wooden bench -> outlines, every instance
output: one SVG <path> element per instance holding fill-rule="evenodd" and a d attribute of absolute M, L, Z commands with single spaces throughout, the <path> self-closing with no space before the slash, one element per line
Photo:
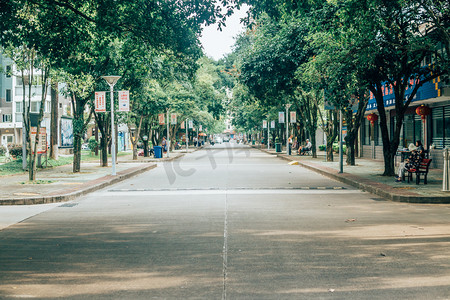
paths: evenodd
<path fill-rule="evenodd" d="M 427 177 L 432 159 L 422 159 L 421 163 L 419 165 L 416 169 L 412 169 L 408 170 L 408 184 L 411 180 L 412 182 L 412 174 L 415 174 L 416 176 L 416 184 L 420 184 L 420 177 L 422 173 L 424 176 L 424 184 L 427 184 Z"/>

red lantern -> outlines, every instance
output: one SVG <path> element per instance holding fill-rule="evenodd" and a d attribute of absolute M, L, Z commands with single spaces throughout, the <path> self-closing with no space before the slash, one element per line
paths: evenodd
<path fill-rule="evenodd" d="M 422 105 L 416 108 L 416 114 L 420 115 L 422 120 L 425 122 L 426 116 L 431 114 L 431 109 L 429 107 L 422 104 Z"/>
<path fill-rule="evenodd" d="M 368 119 L 373 127 L 374 125 L 374 124 L 378 119 L 378 115 L 374 113 L 369 114 L 367 117 L 367 121 Z"/>

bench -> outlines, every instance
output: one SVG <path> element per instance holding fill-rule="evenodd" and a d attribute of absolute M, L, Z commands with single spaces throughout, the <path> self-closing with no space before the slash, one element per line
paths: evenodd
<path fill-rule="evenodd" d="M 424 176 L 424 184 L 427 184 L 427 177 L 432 159 L 422 159 L 421 163 L 419 165 L 416 169 L 412 169 L 408 170 L 408 184 L 411 180 L 412 182 L 412 174 L 415 174 L 416 176 L 416 184 L 420 184 L 420 177 L 422 173 Z"/>

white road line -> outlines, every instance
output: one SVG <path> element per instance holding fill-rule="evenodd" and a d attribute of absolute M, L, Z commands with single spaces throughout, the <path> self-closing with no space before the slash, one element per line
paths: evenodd
<path fill-rule="evenodd" d="M 223 285 L 222 300 L 226 300 L 227 296 L 226 291 L 227 293 L 227 267 L 228 247 L 228 199 L 229 198 L 225 197 L 225 203 L 224 224 L 224 234 L 223 255 Z"/>
<path fill-rule="evenodd" d="M 341 190 L 329 189 L 331 190 L 320 189 L 316 190 L 310 189 L 254 189 L 242 190 L 238 189 L 234 190 L 232 189 L 228 190 L 224 189 L 218 190 L 192 190 L 188 189 L 186 190 L 158 190 L 154 191 L 148 190 L 120 190 L 106 191 L 95 193 L 96 196 L 104 196 L 108 197 L 115 196 L 155 196 L 178 195 L 249 195 L 253 195 L 274 194 L 278 195 L 303 194 L 323 195 L 334 194 L 354 194 L 363 193 L 361 190 L 347 190 L 345 189 Z"/>

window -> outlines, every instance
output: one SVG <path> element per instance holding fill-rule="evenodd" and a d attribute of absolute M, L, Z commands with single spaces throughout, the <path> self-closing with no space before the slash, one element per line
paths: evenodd
<path fill-rule="evenodd" d="M 2 117 L 2 121 L 5 122 L 12 122 L 12 115 L 10 114 L 3 114 Z"/>
<path fill-rule="evenodd" d="M 9 78 L 11 77 L 12 72 L 12 68 L 9 64 L 9 66 L 6 66 L 6 77 Z"/>
<path fill-rule="evenodd" d="M 23 102 L 15 102 L 16 106 L 16 113 L 23 113 Z"/>
<path fill-rule="evenodd" d="M 370 122 L 365 118 L 362 123 L 361 129 L 362 135 L 362 144 L 365 145 L 371 145 L 371 140 L 373 139 L 374 140 L 374 144 L 378 146 L 378 145 L 382 144 L 380 132 L 379 127 L 379 123 L 378 119 L 374 124 L 373 127 Z"/>
<path fill-rule="evenodd" d="M 446 106 L 445 108 L 444 106 L 444 147 L 450 147 L 450 106 Z"/>
<path fill-rule="evenodd" d="M 39 112 L 40 106 L 40 102 L 34 101 L 35 102 L 31 102 L 31 104 L 30 111 L 33 112 Z"/>
<path fill-rule="evenodd" d="M 6 102 L 10 102 L 12 101 L 11 97 L 12 99 L 11 94 L 11 89 L 6 89 Z"/>
<path fill-rule="evenodd" d="M 432 143 L 434 144 L 437 149 L 442 149 L 444 140 L 443 141 L 444 135 L 444 113 L 443 115 L 444 109 L 445 108 L 441 107 L 439 108 L 433 108 L 432 111 L 432 125 L 433 129 L 432 130 Z"/>

